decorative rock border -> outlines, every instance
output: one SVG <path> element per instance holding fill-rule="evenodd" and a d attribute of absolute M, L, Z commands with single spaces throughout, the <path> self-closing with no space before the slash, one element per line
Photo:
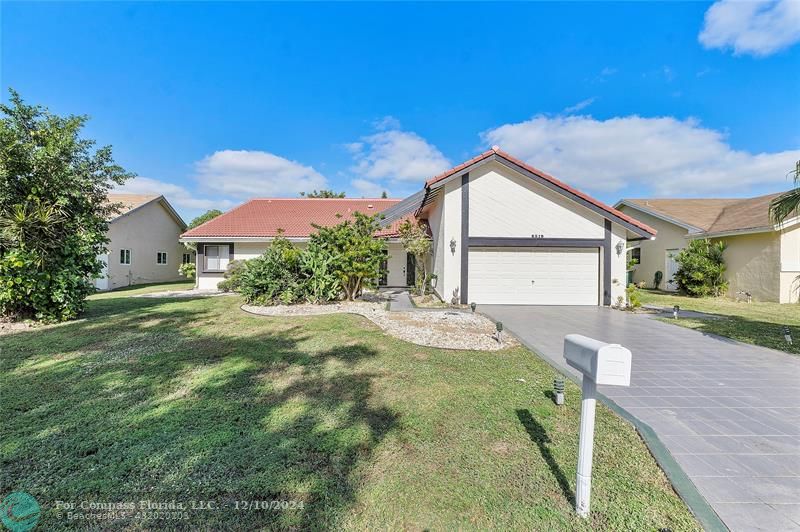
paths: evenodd
<path fill-rule="evenodd" d="M 365 317 L 377 325 L 387 334 L 408 342 L 424 346 L 449 349 L 493 351 L 519 345 L 516 339 L 504 332 L 502 345 L 493 338 L 496 330 L 495 323 L 484 316 L 467 312 L 449 310 L 417 312 L 389 312 L 386 308 L 386 303 L 378 301 L 358 301 L 321 305 L 310 304 L 266 306 L 241 305 L 241 309 L 248 313 L 263 316 L 308 316 L 341 313 L 357 314 Z"/>

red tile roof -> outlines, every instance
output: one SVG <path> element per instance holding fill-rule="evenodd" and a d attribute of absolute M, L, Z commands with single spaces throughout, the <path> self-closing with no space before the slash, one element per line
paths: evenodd
<path fill-rule="evenodd" d="M 251 200 L 207 222 L 184 233 L 181 238 L 236 237 L 273 237 L 282 234 L 287 237 L 309 237 L 315 230 L 312 224 L 323 226 L 332 226 L 351 218 L 355 211 L 370 215 L 380 212 L 401 201 L 394 199 L 286 198 L 267 198 Z M 396 235 L 401 219 L 381 230 L 377 235 L 386 237 Z"/>
<path fill-rule="evenodd" d="M 603 210 L 653 235 L 657 233 L 655 229 L 596 199 L 572 187 L 550 175 L 520 160 L 501 150 L 496 145 L 491 149 L 451 169 L 428 180 L 425 185 L 428 188 L 437 183 L 461 171 L 469 166 L 496 154 L 516 164 L 546 180 L 560 188 L 588 202 L 593 204 Z"/>

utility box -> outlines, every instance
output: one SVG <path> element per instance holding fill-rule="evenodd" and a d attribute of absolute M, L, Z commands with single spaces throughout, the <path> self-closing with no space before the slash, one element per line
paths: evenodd
<path fill-rule="evenodd" d="M 585 376 L 600 385 L 630 386 L 630 381 L 632 356 L 630 350 L 618 344 L 609 344 L 578 334 L 570 334 L 565 337 L 564 344 L 564 356 L 568 365 L 580 371 Z"/>

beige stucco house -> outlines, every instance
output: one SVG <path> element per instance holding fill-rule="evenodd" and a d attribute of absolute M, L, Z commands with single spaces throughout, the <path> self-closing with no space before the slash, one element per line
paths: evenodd
<path fill-rule="evenodd" d="M 800 291 L 800 218 L 789 219 L 779 226 L 772 224 L 769 218 L 769 204 L 779 193 L 751 198 L 723 199 L 624 199 L 616 204 L 618 209 L 638 218 L 658 230 L 658 239 L 633 244 L 630 253 L 640 261 L 633 271 L 633 280 L 652 286 L 656 270 L 663 273 L 662 289 L 677 290 L 672 278 L 678 266 L 673 257 L 686 245 L 689 239 L 708 238 L 713 241 L 724 240 L 728 246 L 724 255 L 730 284 L 729 296 L 744 298 L 749 293 L 754 300 L 785 303 L 796 302 Z"/>
<path fill-rule="evenodd" d="M 118 205 L 118 212 L 109 223 L 109 230 L 107 235 L 110 240 L 107 253 L 100 256 L 105 266 L 101 276 L 95 280 L 95 285 L 98 290 L 108 290 L 136 284 L 173 281 L 183 279 L 177 272 L 181 262 L 194 262 L 194 255 L 179 242 L 180 234 L 186 230 L 186 224 L 163 196 L 131 194 L 108 194 L 108 202 Z"/>
<path fill-rule="evenodd" d="M 494 147 L 488 151 L 425 182 L 422 190 L 403 200 L 335 199 L 254 199 L 181 235 L 181 241 L 197 243 L 197 287 L 215 288 L 231 260 L 252 258 L 263 252 L 278 233 L 303 246 L 313 230 L 313 225 L 336 224 L 356 210 L 365 213 L 382 213 L 384 228 L 376 237 L 387 239 L 387 275 L 381 284 L 404 287 L 413 282 L 412 264 L 396 237 L 400 221 L 412 218 L 428 223 L 433 245 L 429 266 L 435 275 L 434 290 L 442 300 L 468 304 L 611 305 L 624 295 L 626 241 L 653 238 L 656 231 L 640 221 L 585 194 Z"/>

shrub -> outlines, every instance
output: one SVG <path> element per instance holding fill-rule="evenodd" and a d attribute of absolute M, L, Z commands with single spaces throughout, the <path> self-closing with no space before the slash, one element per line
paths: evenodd
<path fill-rule="evenodd" d="M 721 241 L 714 243 L 707 239 L 690 240 L 688 246 L 679 252 L 676 257 L 679 267 L 674 277 L 678 287 L 689 295 L 694 297 L 719 296 L 728 289 L 728 283 L 724 277 L 726 269 L 723 256 L 727 245 Z"/>
<path fill-rule="evenodd" d="M 331 257 L 330 270 L 337 278 L 347 299 L 352 300 L 359 296 L 364 288 L 376 286 L 381 274 L 386 242 L 373 236 L 380 228 L 377 216 L 369 216 L 354 211 L 354 218 L 332 227 L 315 226 L 318 231 L 310 237 L 310 246 L 316 246 Z"/>
<path fill-rule="evenodd" d="M 178 271 L 179 275 L 186 277 L 188 279 L 194 279 L 196 275 L 196 263 L 184 263 L 179 266 Z"/>
<path fill-rule="evenodd" d="M 247 266 L 239 277 L 239 290 L 248 303 L 265 305 L 281 303 L 288 304 L 297 302 L 302 296 L 299 267 L 300 259 L 300 253 L 286 238 L 278 236 L 274 239 L 271 245 L 260 257 L 247 261 Z"/>
<path fill-rule="evenodd" d="M 419 295 L 424 295 L 429 288 L 429 283 L 426 259 L 430 252 L 432 247 L 432 239 L 428 236 L 427 225 L 423 222 L 406 220 L 400 225 L 399 229 L 400 239 L 406 252 L 413 255 L 416 267 L 415 270 L 415 287 Z"/>
<path fill-rule="evenodd" d="M 218 283 L 218 289 L 225 292 L 238 292 L 240 288 L 242 277 L 247 267 L 247 261 L 241 260 L 234 260 L 229 263 L 224 274 L 223 273 L 224 280 Z"/>
<path fill-rule="evenodd" d="M 636 309 L 641 307 L 641 297 L 639 292 L 639 288 L 634 284 L 630 284 L 626 289 L 626 293 L 628 305 L 628 309 Z"/>
<path fill-rule="evenodd" d="M 300 255 L 301 270 L 303 278 L 303 296 L 308 302 L 317 304 L 337 300 L 341 296 L 342 290 L 340 280 L 333 269 L 334 257 L 317 242 L 311 242 L 307 248 Z"/>
<path fill-rule="evenodd" d="M 87 118 L 78 116 L 59 117 L 40 107 L 26 105 L 12 89 L 8 105 L 0 105 L 0 248 L 0 314 L 14 318 L 29 317 L 45 321 L 61 321 L 74 318 L 84 310 L 86 297 L 95 291 L 92 280 L 102 272 L 102 262 L 98 257 L 106 251 L 108 223 L 117 206 L 107 203 L 108 190 L 132 176 L 113 162 L 110 146 L 94 150 L 94 142 L 79 136 Z"/>

